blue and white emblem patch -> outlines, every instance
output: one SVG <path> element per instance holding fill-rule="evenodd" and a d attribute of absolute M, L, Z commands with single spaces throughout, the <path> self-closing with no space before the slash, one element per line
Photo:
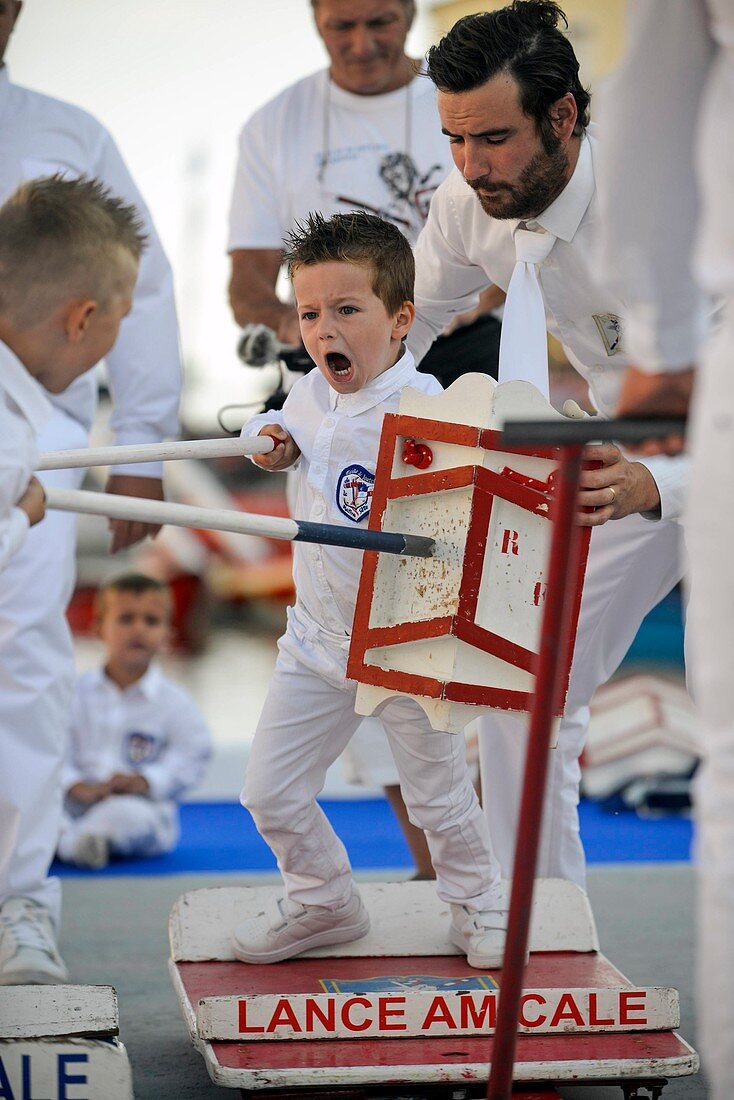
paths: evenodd
<path fill-rule="evenodd" d="M 343 470 L 338 479 L 336 491 L 336 503 L 338 508 L 346 517 L 354 522 L 358 523 L 369 515 L 372 496 L 374 487 L 375 475 L 358 464 L 352 464 Z"/>

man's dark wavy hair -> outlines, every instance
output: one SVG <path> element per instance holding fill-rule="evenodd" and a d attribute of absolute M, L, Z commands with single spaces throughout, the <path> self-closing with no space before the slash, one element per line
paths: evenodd
<path fill-rule="evenodd" d="M 546 149 L 555 145 L 555 135 L 549 113 L 551 105 L 570 91 L 576 101 L 578 117 L 574 132 L 579 136 L 589 123 L 590 94 L 582 86 L 579 79 L 579 64 L 569 40 L 559 28 L 560 21 L 567 29 L 568 21 L 560 6 L 552 0 L 516 0 L 500 10 L 462 17 L 427 55 L 428 75 L 438 89 L 451 93 L 473 90 L 503 71 L 513 77 L 519 88 L 521 106 L 526 115 L 535 119 Z"/>

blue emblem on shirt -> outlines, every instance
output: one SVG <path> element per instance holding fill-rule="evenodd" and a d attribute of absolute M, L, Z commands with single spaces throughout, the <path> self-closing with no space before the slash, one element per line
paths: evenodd
<path fill-rule="evenodd" d="M 358 464 L 352 464 L 343 470 L 338 479 L 336 491 L 336 503 L 338 508 L 346 517 L 354 522 L 358 523 L 369 515 L 371 501 L 374 487 L 375 475 Z"/>
<path fill-rule="evenodd" d="M 136 731 L 128 734 L 125 740 L 124 755 L 128 763 L 135 767 L 145 763 L 151 763 L 159 757 L 162 747 L 160 739 L 151 734 Z"/>

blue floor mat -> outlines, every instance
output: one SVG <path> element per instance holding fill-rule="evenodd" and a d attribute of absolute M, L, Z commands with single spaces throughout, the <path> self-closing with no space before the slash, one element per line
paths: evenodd
<path fill-rule="evenodd" d="M 199 872 L 263 872 L 276 870 L 275 860 L 257 833 L 248 813 L 236 803 L 192 803 L 182 806 L 182 838 L 177 850 L 169 855 L 150 859 L 116 862 L 101 872 L 91 872 L 54 863 L 53 873 L 65 876 L 97 874 L 110 875 L 160 875 Z M 589 863 L 687 861 L 691 842 L 691 823 L 683 817 L 641 821 L 633 812 L 612 812 L 585 801 L 580 811 L 582 839 Z M 382 799 L 322 802 L 324 809 L 347 847 L 354 870 L 409 869 L 412 865 L 410 854 L 387 802 Z M 657 663 L 683 666 L 683 628 L 680 593 L 677 588 L 647 615 L 626 658 L 626 665 Z"/>
<path fill-rule="evenodd" d="M 276 870 L 275 860 L 257 832 L 247 811 L 234 803 L 192 803 L 182 806 L 182 835 L 178 849 L 169 855 L 142 860 L 117 861 L 102 871 L 87 871 L 55 863 L 51 872 L 62 876 L 113 875 L 162 875 L 203 872 L 264 872 Z M 690 857 L 691 822 L 683 817 L 644 821 L 631 812 L 611 813 L 590 802 L 581 804 L 581 831 L 589 863 L 684 861 Z M 409 869 L 412 865 L 411 857 L 388 803 L 382 799 L 322 802 L 322 807 L 346 845 L 354 870 Z"/>

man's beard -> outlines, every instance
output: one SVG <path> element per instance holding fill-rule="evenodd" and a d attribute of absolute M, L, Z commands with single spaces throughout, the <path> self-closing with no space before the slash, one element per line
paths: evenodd
<path fill-rule="evenodd" d="M 566 186 L 568 169 L 568 158 L 564 147 L 559 141 L 554 149 L 541 151 L 535 154 L 522 172 L 516 185 L 496 184 L 487 175 L 466 183 L 477 193 L 477 197 L 485 213 L 497 219 L 527 219 L 535 217 L 548 207 Z M 480 189 L 486 193 L 480 194 Z"/>

